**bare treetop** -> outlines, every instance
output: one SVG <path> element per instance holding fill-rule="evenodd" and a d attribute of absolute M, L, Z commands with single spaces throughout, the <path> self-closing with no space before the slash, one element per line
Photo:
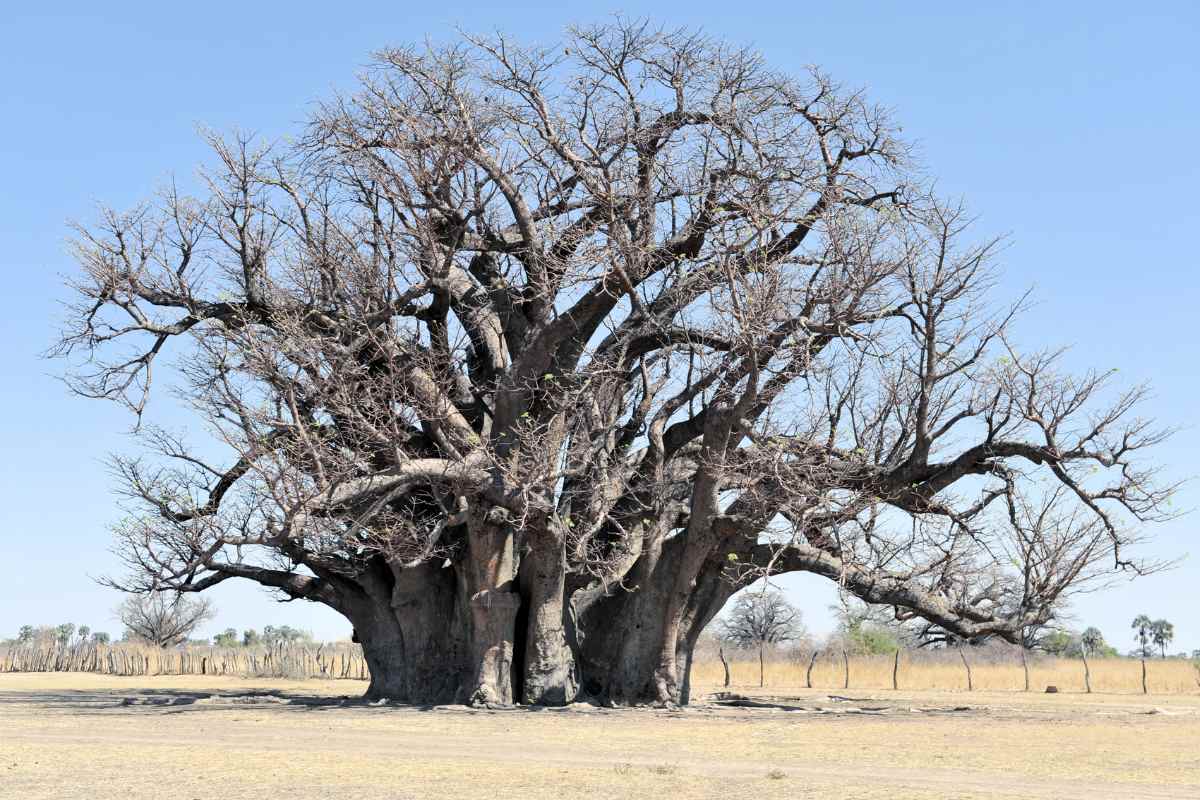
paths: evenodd
<path fill-rule="evenodd" d="M 182 437 L 145 425 L 146 440 L 165 458 L 116 460 L 137 513 L 117 530 L 131 588 L 197 590 L 239 576 L 335 607 L 356 622 L 396 592 L 449 600 L 440 617 L 471 616 L 457 631 L 465 655 L 457 691 L 483 700 L 574 696 L 582 679 L 610 697 L 686 698 L 686 665 L 698 632 L 745 579 L 776 571 L 809 570 L 958 637 L 1006 636 L 1050 618 L 1066 595 L 1119 572 L 1149 569 L 1128 550 L 1142 523 L 1162 518 L 1168 492 L 1138 458 L 1166 435 L 1136 415 L 1143 388 L 1112 394 L 1109 373 L 1061 375 L 1056 352 L 1019 353 L 1006 333 L 1020 306 L 994 306 L 996 241 L 972 241 L 966 212 L 933 196 L 887 113 L 815 70 L 798 79 L 770 71 L 757 55 L 691 34 L 625 22 L 571 31 L 556 48 L 527 48 L 503 38 L 467 38 L 452 47 L 383 50 L 356 94 L 323 103 L 296 144 L 274 146 L 209 137 L 216 156 L 200 198 L 174 192 L 78 231 L 78 302 L 58 351 L 74 359 L 73 387 L 144 413 L 158 359 L 179 341 L 183 399 L 229 449 L 227 461 L 210 464 Z M 524 688 L 503 689 L 518 606 L 529 610 Z M 654 674 L 618 676 L 591 648 L 650 651 Z M 654 629 L 617 644 L 587 626 L 650 613 Z"/>
<path fill-rule="evenodd" d="M 180 596 L 170 597 L 160 593 L 147 596 L 129 596 L 116 610 L 116 614 L 125 627 L 126 637 L 141 640 L 162 648 L 183 644 L 201 625 L 215 618 L 215 609 L 208 599 L 190 599 Z"/>
<path fill-rule="evenodd" d="M 803 637 L 804 631 L 799 610 L 792 606 L 778 590 L 764 587 L 761 591 L 749 591 L 739 595 L 726 617 L 719 621 L 721 638 L 741 648 L 762 648 L 767 645 L 779 645 L 794 641 Z"/>

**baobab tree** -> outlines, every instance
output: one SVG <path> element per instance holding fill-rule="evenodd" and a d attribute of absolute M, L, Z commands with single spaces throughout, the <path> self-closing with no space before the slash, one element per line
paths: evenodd
<path fill-rule="evenodd" d="M 760 687 L 764 685 L 764 657 L 766 648 L 797 640 L 804 635 L 800 612 L 777 590 L 765 587 L 760 590 L 743 593 L 736 601 L 726 617 L 719 624 L 720 637 L 740 648 L 753 648 L 757 650 L 760 669 Z"/>
<path fill-rule="evenodd" d="M 125 626 L 126 638 L 137 639 L 162 648 L 183 644 L 202 624 L 215 616 L 215 610 L 207 599 L 191 599 L 180 595 L 170 596 L 165 593 L 152 593 L 140 595 L 130 595 L 116 610 L 116 615 Z"/>
<path fill-rule="evenodd" d="M 136 417 L 149 452 L 113 459 L 131 512 L 114 533 L 130 571 L 110 580 L 124 590 L 197 592 L 236 577 L 332 607 L 351 620 L 371 670 L 370 696 L 428 703 L 687 702 L 691 653 L 700 633 L 738 588 L 763 575 L 805 570 L 838 582 L 845 591 L 962 639 L 1009 638 L 1053 617 L 1062 600 L 1082 585 L 1155 567 L 1134 557 L 1135 523 L 1158 519 L 1167 491 L 1139 461 L 1165 435 L 1135 414 L 1143 389 L 1108 394 L 1109 373 L 1061 375 L 1055 352 L 1018 352 L 1007 333 L 1021 305 L 991 304 L 997 242 L 973 241 L 967 212 L 932 195 L 890 115 L 817 70 L 795 78 L 770 70 L 757 55 L 687 32 L 622 22 L 570 31 L 561 46 L 536 49 L 498 37 L 380 53 L 357 93 L 321 104 L 296 140 L 274 146 L 210 137 L 215 157 L 198 197 L 171 187 L 155 200 L 78 229 L 76 303 L 59 345 L 77 393 L 123 403 Z M 177 360 L 168 381 L 218 441 L 198 443 L 143 419 L 168 352 Z"/>

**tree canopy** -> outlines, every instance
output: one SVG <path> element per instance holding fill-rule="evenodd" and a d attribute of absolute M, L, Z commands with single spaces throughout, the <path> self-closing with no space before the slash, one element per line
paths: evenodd
<path fill-rule="evenodd" d="M 1017 637 L 1022 629 L 1051 619 L 1067 595 L 1116 573 L 1150 570 L 1131 549 L 1142 524 L 1162 517 L 1168 493 L 1140 457 L 1167 435 L 1137 414 L 1145 389 L 1113 390 L 1111 369 L 1074 376 L 1060 372 L 1058 351 L 1022 352 L 1009 333 L 1023 303 L 994 300 L 999 242 L 973 233 L 969 213 L 935 194 L 889 113 L 816 69 L 798 77 L 773 72 L 757 54 L 693 33 L 624 21 L 570 30 L 561 45 L 531 48 L 499 36 L 380 52 L 355 93 L 322 102 L 296 140 L 267 145 L 246 137 L 208 137 L 215 156 L 195 197 L 170 186 L 157 199 L 78 228 L 74 308 L 60 342 L 76 392 L 128 406 L 153 454 L 114 459 L 132 513 L 115 531 L 130 573 L 113 581 L 128 590 L 193 592 L 236 577 L 331 606 L 351 619 L 372 665 L 373 691 L 395 697 L 457 697 L 478 702 L 566 702 L 582 692 L 611 700 L 684 701 L 694 639 L 736 589 L 760 575 L 799 570 L 820 574 L 860 598 L 959 638 Z M 165 355 L 175 353 L 177 393 L 227 455 L 142 420 Z"/>

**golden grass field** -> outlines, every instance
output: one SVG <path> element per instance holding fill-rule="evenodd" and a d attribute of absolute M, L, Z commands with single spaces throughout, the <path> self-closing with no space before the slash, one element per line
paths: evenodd
<path fill-rule="evenodd" d="M 727 798 L 1200 798 L 1200 694 L 1062 693 L 856 689 L 846 692 L 775 685 L 762 690 L 736 685 L 731 690 L 760 699 L 763 707 L 732 707 L 711 702 L 717 687 L 708 665 L 698 669 L 694 705 L 685 710 L 571 708 L 564 710 L 475 711 L 455 706 L 430 710 L 338 702 L 336 696 L 361 694 L 362 681 L 252 679 L 208 676 L 114 676 L 77 673 L 0 674 L 0 798 L 174 798 L 384 798 Z M 739 665 L 734 677 L 748 678 L 750 665 Z"/>

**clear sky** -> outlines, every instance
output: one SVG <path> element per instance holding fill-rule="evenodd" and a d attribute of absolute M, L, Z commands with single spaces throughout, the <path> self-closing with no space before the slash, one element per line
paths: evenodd
<path fill-rule="evenodd" d="M 893 109 L 943 193 L 965 197 L 979 216 L 978 235 L 1010 235 L 998 299 L 1010 299 L 1031 286 L 1039 303 L 1018 327 L 1026 348 L 1071 344 L 1068 363 L 1073 369 L 1118 368 L 1124 381 L 1154 384 L 1153 416 L 1185 429 L 1158 453 L 1168 478 L 1197 475 L 1200 277 L 1194 239 L 1200 231 L 1200 162 L 1193 152 L 1200 138 L 1200 4 L 1189 2 L 936 3 L 860 2 L 824 3 L 676 0 L 573 7 L 567 3 L 239 2 L 165 3 L 20 3 L 0 18 L 0 353 L 0 638 L 22 625 L 69 621 L 119 633 L 110 611 L 120 598 L 88 578 L 116 570 L 105 525 L 118 516 L 102 459 L 109 450 L 129 449 L 128 419 L 112 406 L 71 397 L 55 378 L 62 365 L 38 357 L 53 340 L 70 263 L 64 245 L 67 219 L 89 220 L 95 200 L 127 207 L 174 174 L 187 179 L 204 155 L 195 127 L 251 130 L 276 138 L 298 128 L 309 103 L 348 86 L 376 47 L 452 37 L 455 25 L 482 32 L 498 28 L 527 40 L 551 43 L 567 23 L 600 21 L 612 11 L 693 27 L 761 50 L 776 68 L 794 70 L 813 62 Z M 1151 556 L 1187 557 L 1178 569 L 1079 600 L 1075 615 L 1124 651 L 1132 646 L 1128 622 L 1140 612 L 1176 623 L 1176 650 L 1200 649 L 1200 512 L 1157 528 Z M 350 626 L 329 610 L 306 603 L 277 604 L 255 587 L 228 583 L 211 593 L 221 612 L 208 631 L 290 623 L 330 638 L 348 635 Z M 813 630 L 826 631 L 833 593 L 826 581 L 804 577 L 784 580 Z M 1175 502 L 1181 508 L 1200 507 L 1200 484 L 1192 483 Z"/>

